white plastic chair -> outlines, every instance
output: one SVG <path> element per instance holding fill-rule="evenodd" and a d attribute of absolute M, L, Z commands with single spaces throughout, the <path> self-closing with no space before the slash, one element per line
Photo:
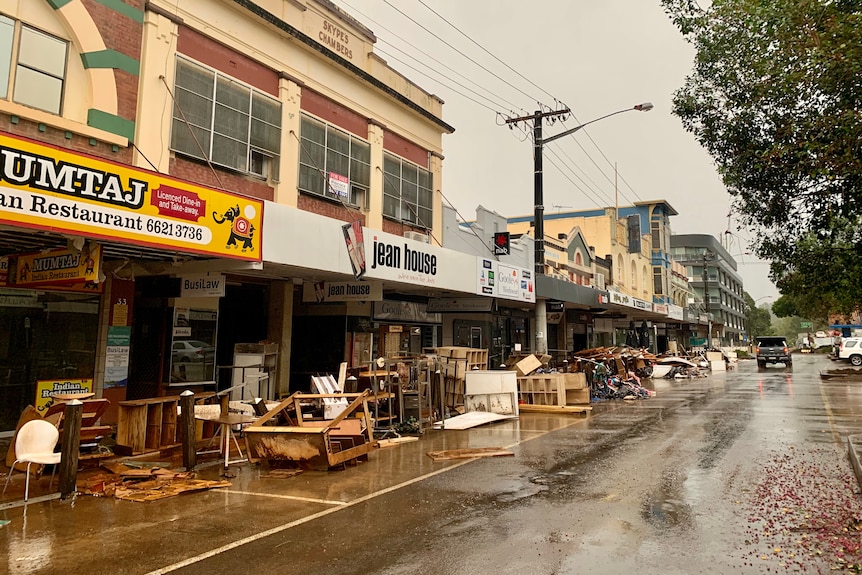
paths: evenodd
<path fill-rule="evenodd" d="M 49 487 L 52 483 L 57 464 L 61 461 L 61 453 L 53 453 L 59 438 L 59 431 L 52 423 L 42 420 L 33 420 L 24 424 L 18 431 L 15 442 L 16 460 L 9 472 L 2 492 L 5 493 L 16 464 L 27 462 L 25 485 L 25 494 L 24 501 L 28 501 L 29 491 L 30 467 L 33 463 L 44 465 L 53 465 L 51 481 Z"/>

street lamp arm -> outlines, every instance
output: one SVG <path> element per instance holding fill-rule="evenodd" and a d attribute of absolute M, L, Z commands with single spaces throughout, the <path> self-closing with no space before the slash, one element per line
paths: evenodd
<path fill-rule="evenodd" d="M 541 144 L 546 144 L 574 133 L 591 124 L 615 115 L 630 111 L 649 111 L 655 106 L 648 102 L 614 112 L 592 120 L 580 125 L 555 135 L 542 139 Z"/>

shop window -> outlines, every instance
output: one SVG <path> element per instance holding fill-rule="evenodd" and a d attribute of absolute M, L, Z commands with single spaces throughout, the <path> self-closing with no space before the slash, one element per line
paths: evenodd
<path fill-rule="evenodd" d="M 383 214 L 388 217 L 420 227 L 428 229 L 432 228 L 433 204 L 432 176 L 431 172 L 416 165 L 391 154 L 384 153 L 384 197 Z"/>
<path fill-rule="evenodd" d="M 175 306 L 170 354 L 166 358 L 169 362 L 170 384 L 210 382 L 216 381 L 216 350 L 218 315 L 218 310 L 198 310 Z"/>
<path fill-rule="evenodd" d="M 218 72 L 178 56 L 176 70 L 171 148 L 176 152 L 244 173 L 277 180 L 281 137 L 281 102 Z"/>
<path fill-rule="evenodd" d="M 0 97 L 54 114 L 61 114 L 68 55 L 68 43 L 60 39 L 0 14 Z"/>
<path fill-rule="evenodd" d="M 301 118 L 300 135 L 301 147 L 299 165 L 299 182 L 298 187 L 300 191 L 343 202 L 353 206 L 366 207 L 368 190 L 370 185 L 370 144 L 331 125 L 303 114 Z"/>

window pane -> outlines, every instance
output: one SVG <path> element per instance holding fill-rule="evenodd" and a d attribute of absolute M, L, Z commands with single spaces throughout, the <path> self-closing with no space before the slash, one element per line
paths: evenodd
<path fill-rule="evenodd" d="M 370 164 L 370 145 L 354 138 L 351 141 L 351 157 L 366 164 Z"/>
<path fill-rule="evenodd" d="M 212 162 L 239 170 L 246 171 L 248 152 L 247 145 L 243 142 L 227 138 L 218 134 L 213 134 L 212 158 Z"/>
<path fill-rule="evenodd" d="M 252 116 L 255 118 L 276 126 L 281 126 L 281 106 L 280 102 L 276 101 L 261 94 L 253 92 L 252 97 Z"/>
<path fill-rule="evenodd" d="M 305 191 L 317 194 L 323 194 L 324 188 L 324 181 L 320 173 L 312 167 L 305 165 L 301 165 L 299 173 L 299 189 Z"/>
<path fill-rule="evenodd" d="M 430 229 L 432 226 L 432 212 L 430 209 L 422 208 L 418 208 L 419 219 L 417 223 L 422 226 Z"/>
<path fill-rule="evenodd" d="M 424 190 L 420 189 L 418 196 L 418 204 L 429 209 L 433 207 L 433 193 L 429 190 Z"/>
<path fill-rule="evenodd" d="M 250 143 L 251 145 L 276 154 L 280 154 L 280 145 L 281 131 L 279 127 L 261 121 L 253 118 L 251 121 Z"/>
<path fill-rule="evenodd" d="M 384 155 L 384 173 L 391 174 L 400 179 L 401 168 L 400 165 L 400 161 L 394 159 L 388 155 Z"/>
<path fill-rule="evenodd" d="M 22 26 L 18 62 L 19 64 L 62 79 L 65 75 L 67 47 L 66 42 L 25 26 Z"/>
<path fill-rule="evenodd" d="M 409 183 L 405 181 L 402 185 L 402 199 L 412 204 L 416 204 L 418 200 L 418 190 L 415 184 Z"/>
<path fill-rule="evenodd" d="M 352 182 L 366 187 L 370 187 L 370 166 L 365 163 L 361 163 L 355 160 L 354 159 L 351 163 L 350 177 Z"/>
<path fill-rule="evenodd" d="M 172 129 L 172 148 L 185 154 L 201 159 L 206 159 L 201 151 L 201 147 L 208 153 L 210 141 L 210 131 L 198 127 L 190 126 L 178 119 L 174 119 Z M 193 136 L 192 131 L 197 139 L 197 143 Z"/>
<path fill-rule="evenodd" d="M 319 123 L 306 117 L 303 117 L 301 123 L 301 138 L 309 140 L 325 146 L 325 138 L 326 134 L 325 127 Z"/>
<path fill-rule="evenodd" d="M 63 82 L 62 80 L 22 66 L 17 66 L 13 100 L 17 102 L 58 115 L 60 110 Z"/>
<path fill-rule="evenodd" d="M 400 202 L 397 197 L 393 197 L 389 195 L 384 195 L 384 200 L 383 211 L 384 215 L 395 218 L 400 218 L 399 212 Z"/>
<path fill-rule="evenodd" d="M 174 111 L 174 117 L 188 122 L 199 127 L 210 128 L 212 117 L 212 100 L 178 87 L 175 93 L 176 101 Z"/>
<path fill-rule="evenodd" d="M 12 45 L 15 25 L 14 21 L 7 17 L 0 15 L 0 98 L 7 99 L 9 79 L 11 69 Z"/>
<path fill-rule="evenodd" d="M 220 104 L 216 104 L 214 127 L 215 132 L 245 142 L 248 138 L 248 127 L 249 117 L 241 112 L 224 106 Z"/>
<path fill-rule="evenodd" d="M 349 176 L 349 166 L 350 164 L 348 156 L 329 150 L 327 153 L 326 172 L 334 172 L 344 176 Z"/>
<path fill-rule="evenodd" d="M 211 71 L 205 69 L 182 59 L 177 59 L 176 80 L 176 85 L 196 94 L 202 95 L 211 100 L 213 96 L 213 89 L 215 78 L 215 74 Z"/>
<path fill-rule="evenodd" d="M 248 114 L 250 103 L 250 90 L 247 88 L 219 74 L 216 93 L 216 102 Z"/>
<path fill-rule="evenodd" d="M 317 170 L 325 170 L 325 149 L 323 146 L 309 142 L 303 142 L 302 150 L 300 152 L 300 162 L 308 165 Z"/>
<path fill-rule="evenodd" d="M 405 182 L 417 183 L 418 179 L 417 166 L 412 165 L 405 162 L 402 165 L 402 176 Z"/>
<path fill-rule="evenodd" d="M 349 154 L 350 146 L 349 148 L 350 142 L 349 137 L 335 130 L 331 129 L 328 132 L 327 147 L 340 153 L 347 155 Z"/>
<path fill-rule="evenodd" d="M 428 170 L 418 169 L 418 182 L 420 187 L 428 189 L 432 188 L 432 181 L 431 174 Z"/>
<path fill-rule="evenodd" d="M 416 222 L 416 213 L 415 206 L 410 205 L 408 202 L 404 201 L 401 204 L 402 208 L 401 215 L 402 220 L 414 223 Z"/>

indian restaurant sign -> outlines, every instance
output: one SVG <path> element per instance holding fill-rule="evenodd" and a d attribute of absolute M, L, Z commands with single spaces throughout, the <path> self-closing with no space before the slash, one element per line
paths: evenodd
<path fill-rule="evenodd" d="M 261 261 L 261 243 L 262 201 L 200 186 L 160 174 L 102 160 L 19 138 L 0 132 L 0 222 L 38 229 L 65 232 L 153 247 L 253 261 Z"/>

